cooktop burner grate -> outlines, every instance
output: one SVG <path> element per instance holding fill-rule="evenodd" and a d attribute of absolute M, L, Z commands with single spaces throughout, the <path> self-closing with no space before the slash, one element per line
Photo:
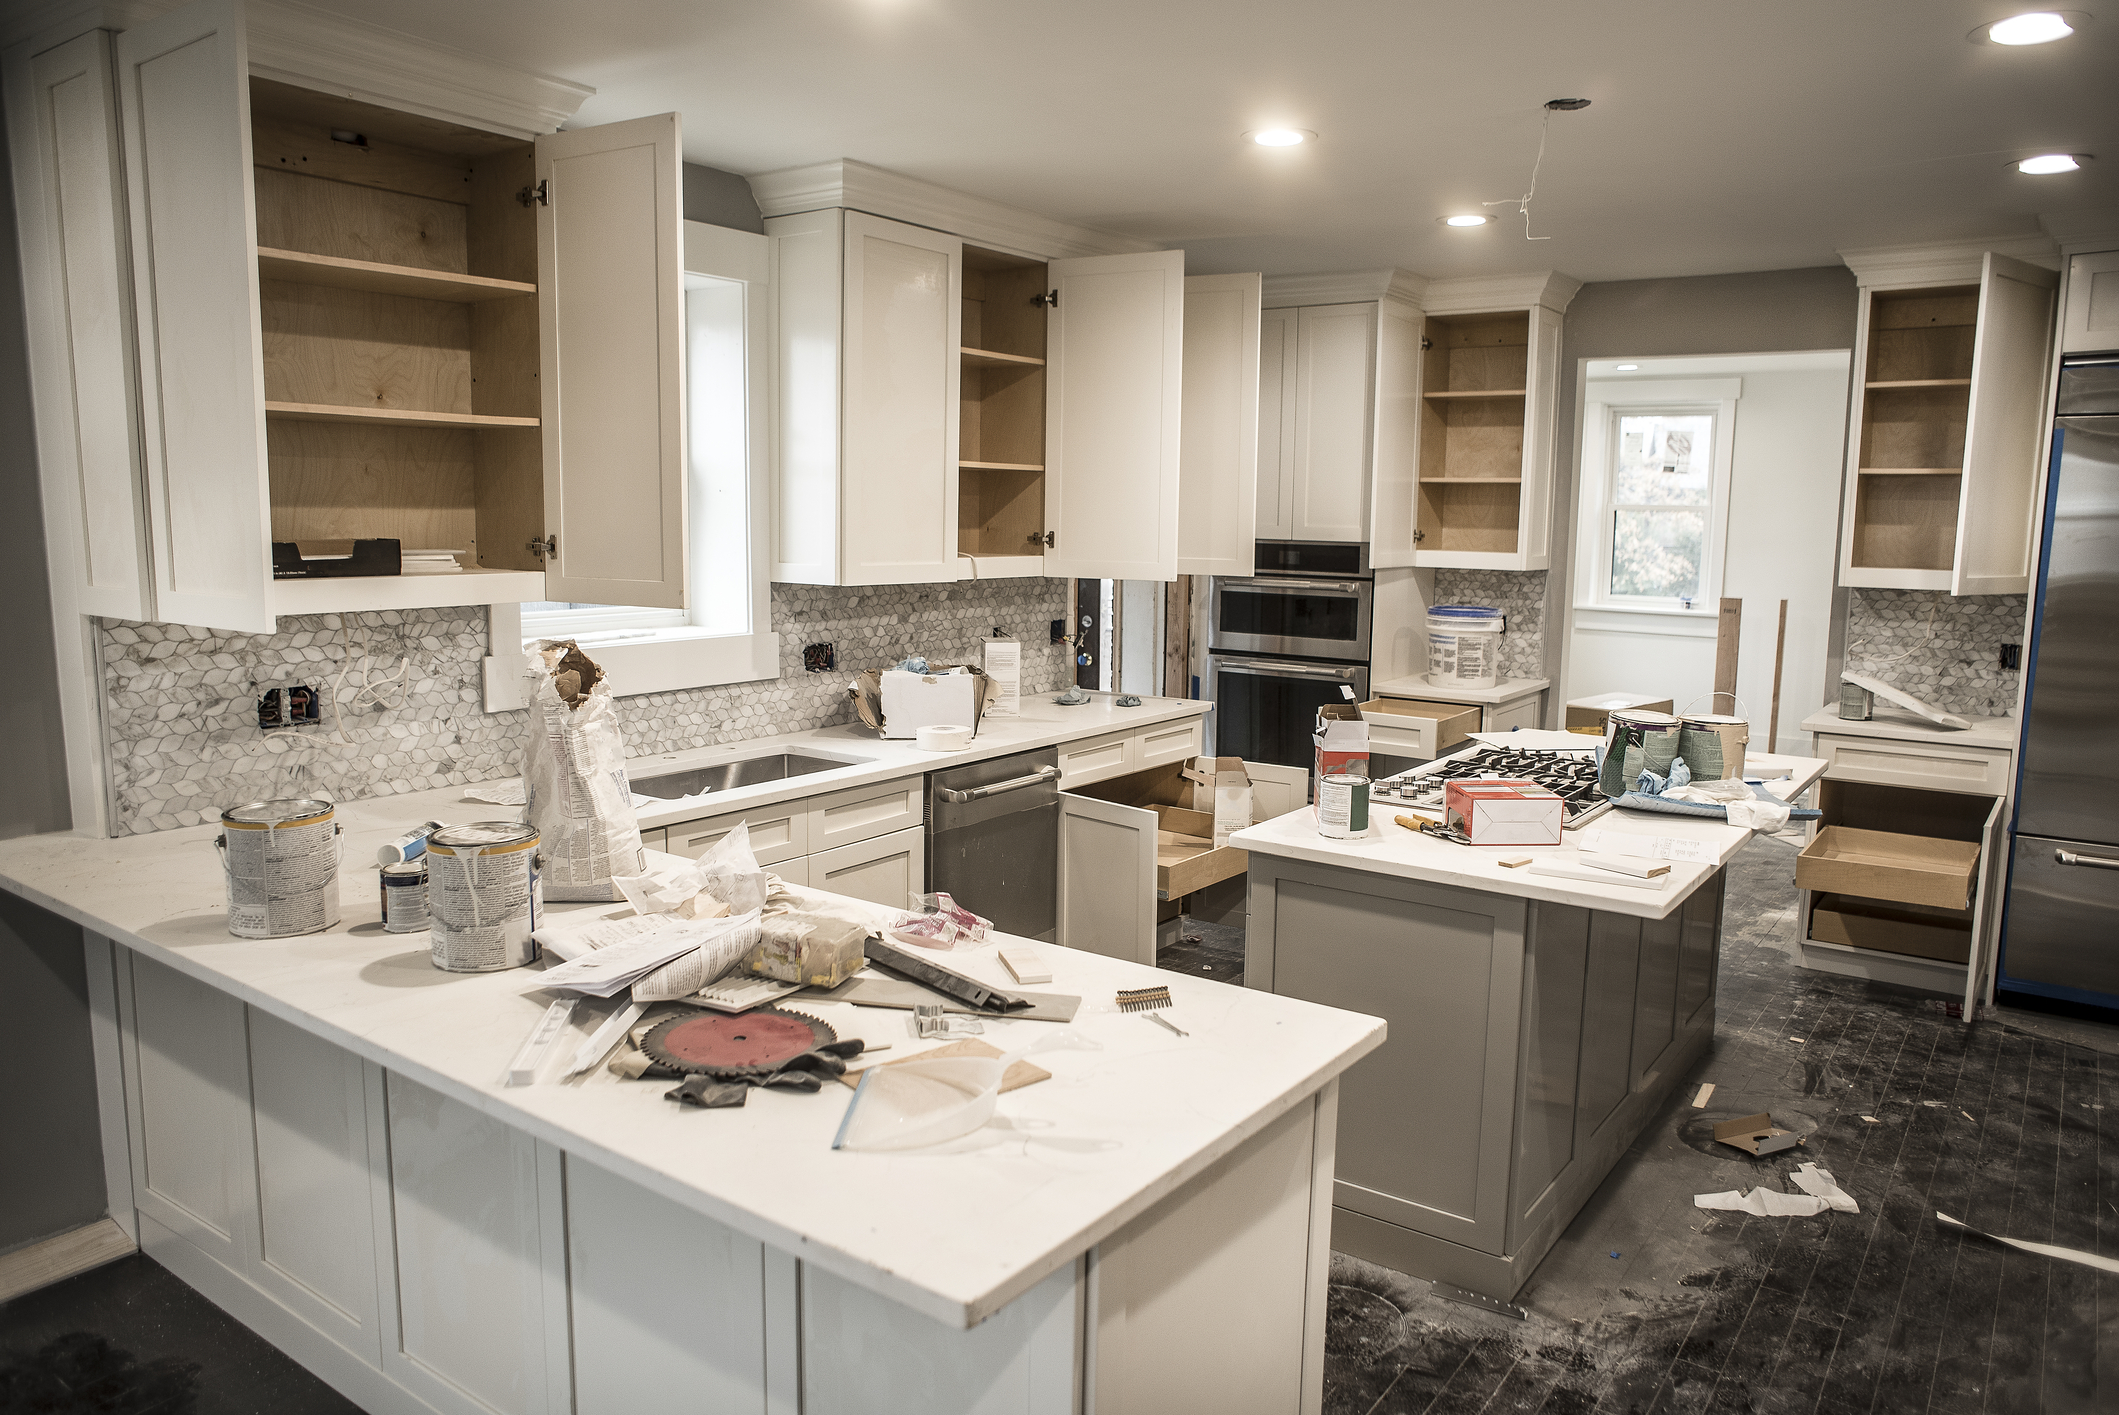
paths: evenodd
<path fill-rule="evenodd" d="M 1565 803 L 1564 828 L 1573 829 L 1610 809 L 1611 801 L 1600 792 L 1593 747 L 1577 751 L 1532 750 L 1482 742 L 1475 751 L 1445 758 L 1374 783 L 1372 793 L 1376 802 L 1441 810 L 1446 784 L 1453 779 L 1507 778 L 1529 780 L 1560 796 Z"/>

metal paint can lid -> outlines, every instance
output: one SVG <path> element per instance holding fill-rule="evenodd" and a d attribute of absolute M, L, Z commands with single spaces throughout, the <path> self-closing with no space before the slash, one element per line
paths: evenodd
<path fill-rule="evenodd" d="M 315 799 L 283 799 L 254 802 L 222 810 L 221 820 L 224 826 L 241 829 L 269 829 L 330 819 L 336 809 L 333 802 Z"/>
<path fill-rule="evenodd" d="M 425 882 L 428 869 L 422 860 L 413 859 L 379 867 L 385 886 L 402 886 Z"/>
<path fill-rule="evenodd" d="M 500 853 L 517 848 L 534 847 L 538 842 L 538 832 L 524 822 L 496 821 L 447 826 L 433 833 L 428 840 L 428 853 L 442 855 Z"/>

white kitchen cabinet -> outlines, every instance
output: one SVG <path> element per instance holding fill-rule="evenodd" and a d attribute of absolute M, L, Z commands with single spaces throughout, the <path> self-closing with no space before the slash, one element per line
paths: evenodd
<path fill-rule="evenodd" d="M 829 209 L 766 220 L 775 253 L 774 296 L 777 303 L 775 422 L 779 430 L 772 577 L 775 581 L 843 585 L 933 582 L 955 579 L 956 431 L 963 243 L 954 236 L 853 211 Z"/>
<path fill-rule="evenodd" d="M 759 865 L 777 868 L 784 862 L 810 854 L 810 805 L 806 800 L 779 803 L 673 825 L 668 828 L 664 848 L 668 853 L 698 860 L 739 825 L 745 825 L 750 848 Z"/>
<path fill-rule="evenodd" d="M 514 90 L 524 78 L 468 58 L 454 123 L 350 99 L 370 63 L 392 70 L 397 40 L 273 28 L 268 78 L 251 73 L 245 17 L 233 0 L 196 0 L 117 35 L 113 103 L 99 96 L 95 35 L 39 61 L 21 191 L 47 505 L 57 503 L 54 570 L 79 611 L 269 633 L 279 613 L 543 599 L 550 593 L 677 607 L 684 600 L 679 155 L 675 115 L 542 138 L 586 92 L 541 78 L 533 130 Z M 381 538 L 460 551 L 466 570 L 450 577 L 376 577 L 274 584 L 271 542 Z M 120 396 L 137 384 L 136 411 L 67 404 L 68 388 Z"/>
<path fill-rule="evenodd" d="M 2068 269 L 2064 313 L 2061 324 L 2061 352 L 2065 354 L 2119 350 L 2119 250 L 2072 255 Z"/>
<path fill-rule="evenodd" d="M 912 896 L 925 890 L 925 827 L 914 827 L 816 853 L 808 857 L 808 887 L 898 909 L 909 908 Z"/>
<path fill-rule="evenodd" d="M 1184 329 L 1177 571 L 1182 574 L 1249 575 L 1254 565 L 1260 441 L 1261 275 L 1252 273 L 1186 277 L 1184 284 Z"/>
<path fill-rule="evenodd" d="M 1060 797 L 1058 908 L 1057 940 L 1061 945 L 1153 966 L 1155 956 L 1156 876 L 1159 818 L 1153 811 L 1062 791 Z"/>
<path fill-rule="evenodd" d="M 1259 365 L 1260 397 L 1256 502 L 1256 538 L 1369 543 L 1371 564 L 1387 567 L 1413 564 L 1417 474 L 1420 306 L 1425 281 L 1394 270 L 1380 284 L 1372 277 L 1286 277 L 1265 281 Z"/>
<path fill-rule="evenodd" d="M 2036 487 L 2044 443 L 2047 361 L 2054 330 L 2056 272 L 1992 250 L 1950 247 L 1843 253 L 1858 284 L 1857 348 L 1843 499 L 1840 581 L 1856 587 L 1945 590 L 1955 595 L 2026 593 L 2031 578 Z"/>

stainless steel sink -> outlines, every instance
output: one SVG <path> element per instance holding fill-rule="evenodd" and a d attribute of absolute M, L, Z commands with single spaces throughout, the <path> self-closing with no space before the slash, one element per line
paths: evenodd
<path fill-rule="evenodd" d="M 676 772 L 629 779 L 633 792 L 669 801 L 708 792 L 720 792 L 833 770 L 861 763 L 791 752 L 783 752 L 734 760 Z"/>

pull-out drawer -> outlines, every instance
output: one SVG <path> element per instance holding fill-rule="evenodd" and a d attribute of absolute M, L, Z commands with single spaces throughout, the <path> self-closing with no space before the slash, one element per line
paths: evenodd
<path fill-rule="evenodd" d="M 1061 773 L 1060 784 L 1063 789 L 1111 778 L 1137 769 L 1138 742 L 1131 733 L 1119 732 L 1062 744 L 1058 748 L 1058 763 Z"/>
<path fill-rule="evenodd" d="M 770 866 L 811 853 L 810 833 L 812 801 L 795 801 L 779 803 L 673 825 L 667 829 L 667 853 L 694 859 L 701 857 L 739 824 L 747 821 L 750 847 L 760 866 Z"/>
<path fill-rule="evenodd" d="M 1200 755 L 1203 736 L 1200 718 L 1192 718 L 1147 729 L 1137 735 L 1136 758 L 1132 765 L 1137 770 L 1176 761 L 1185 761 Z"/>
<path fill-rule="evenodd" d="M 1998 796 L 2009 795 L 2011 753 L 2005 750 L 1833 734 L 1818 734 L 1816 754 L 1829 762 L 1826 779 Z"/>
<path fill-rule="evenodd" d="M 1480 730 L 1481 708 L 1470 705 L 1390 698 L 1369 700 L 1359 705 L 1364 720 L 1368 723 L 1371 754 L 1432 760 L 1468 739 L 1470 733 Z"/>
<path fill-rule="evenodd" d="M 868 786 L 852 788 L 813 799 L 809 804 L 810 811 L 808 847 L 812 854 L 924 824 L 924 777 L 916 775 Z"/>

